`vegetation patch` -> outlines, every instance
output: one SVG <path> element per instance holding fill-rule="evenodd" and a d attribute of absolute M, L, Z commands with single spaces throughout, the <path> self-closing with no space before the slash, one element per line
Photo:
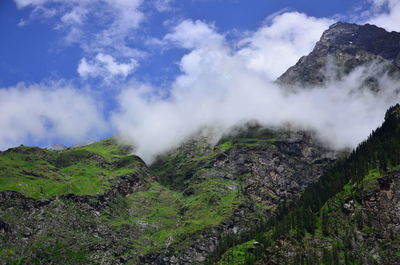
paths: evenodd
<path fill-rule="evenodd" d="M 236 246 L 228 250 L 222 257 L 218 264 L 219 265 L 248 265 L 251 261 L 255 259 L 255 255 L 253 254 L 256 250 L 255 249 L 257 248 L 257 244 L 255 240 L 252 240 Z"/>
<path fill-rule="evenodd" d="M 94 195 L 103 193 L 111 187 L 115 179 L 123 175 L 135 173 L 137 169 L 143 165 L 140 159 L 126 154 L 123 149 L 111 140 L 107 139 L 96 143 L 82 147 L 59 151 L 36 148 L 23 146 L 10 149 L 4 152 L 0 152 L 0 191 L 9 190 L 20 192 L 28 197 L 37 198 L 48 198 L 65 194 L 88 195 Z"/>

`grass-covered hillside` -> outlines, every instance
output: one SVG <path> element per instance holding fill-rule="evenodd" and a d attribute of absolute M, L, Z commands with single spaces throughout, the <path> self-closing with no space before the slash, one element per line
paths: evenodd
<path fill-rule="evenodd" d="M 233 136 L 226 137 L 216 144 L 210 144 L 200 139 L 195 139 L 161 157 L 149 169 L 140 158 L 130 154 L 130 150 L 120 145 L 112 138 L 88 145 L 59 151 L 21 146 L 0 153 L 0 264 L 160 264 L 203 263 L 221 239 L 227 235 L 247 233 L 252 226 L 260 224 L 271 215 L 283 201 L 296 199 L 309 183 L 316 180 L 329 160 L 328 152 L 312 141 L 311 137 L 300 132 L 274 131 L 255 127 L 246 129 Z M 303 169 L 300 176 L 293 168 Z"/>
<path fill-rule="evenodd" d="M 163 251 L 175 242 L 187 242 L 192 234 L 216 226 L 232 215 L 234 206 L 241 202 L 241 196 L 234 184 L 229 180 L 201 183 L 196 186 L 196 193 L 191 196 L 184 196 L 180 193 L 172 191 L 156 182 L 142 161 L 117 144 L 113 139 L 108 139 L 86 146 L 59 151 L 22 146 L 0 153 L 1 164 L 0 175 L 1 186 L 0 219 L 3 226 L 0 261 L 20 264 L 43 264 L 52 262 L 56 264 L 77 264 L 89 262 L 93 263 L 114 264 L 115 255 L 124 262 L 140 262 L 139 256 L 154 252 Z"/>
<path fill-rule="evenodd" d="M 68 194 L 85 195 L 94 195 L 103 193 L 109 190 L 118 177 L 124 175 L 133 173 L 140 168 L 144 166 L 142 161 L 138 158 L 129 154 L 126 149 L 119 147 L 113 139 L 110 138 L 87 146 L 59 151 L 39 148 L 22 146 L 5 151 L 0 153 L 0 191 L 9 190 L 20 192 L 28 197 L 37 198 L 48 198 L 60 195 Z"/>

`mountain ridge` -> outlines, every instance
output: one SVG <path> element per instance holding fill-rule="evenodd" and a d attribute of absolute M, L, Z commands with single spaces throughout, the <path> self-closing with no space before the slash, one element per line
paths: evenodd
<path fill-rule="evenodd" d="M 323 84 L 329 75 L 325 68 L 328 63 L 332 64 L 342 69 L 345 73 L 334 73 L 335 76 L 341 76 L 350 72 L 356 68 L 373 62 L 385 63 L 389 65 L 382 71 L 387 71 L 398 78 L 400 70 L 400 33 L 396 32 L 388 32 L 384 29 L 371 24 L 360 25 L 341 22 L 337 22 L 329 27 L 323 34 L 320 39 L 316 44 L 312 52 L 307 55 L 300 58 L 298 62 L 279 77 L 278 82 L 282 84 L 292 86 L 297 84 L 303 86 L 314 86 Z"/>

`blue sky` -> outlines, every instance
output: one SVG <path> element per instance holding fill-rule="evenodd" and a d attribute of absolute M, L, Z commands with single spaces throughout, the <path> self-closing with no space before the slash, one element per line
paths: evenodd
<path fill-rule="evenodd" d="M 0 83 L 0 149 L 22 144 L 46 146 L 56 143 L 73 144 L 96 140 L 118 133 L 126 140 L 135 144 L 142 141 L 149 150 L 154 142 L 154 153 L 166 150 L 183 138 L 209 123 L 201 109 L 211 109 L 207 95 L 214 93 L 224 101 L 235 85 L 251 79 L 254 83 L 264 82 L 265 87 L 301 57 L 309 52 L 324 30 L 338 20 L 361 23 L 375 23 L 389 30 L 398 30 L 400 6 L 397 0 L 342 0 L 338 1 L 294 0 L 269 1 L 263 0 L 43 0 L 2 0 L 0 4 Z M 168 144 L 151 141 L 161 132 L 168 140 Z M 238 80 L 232 74 L 236 73 L 246 75 Z M 220 119 L 224 121 L 228 119 L 222 111 Z M 150 139 L 138 139 L 140 135 L 148 135 Z M 183 113 L 190 113 L 192 117 L 186 117 Z M 232 123 L 239 120 L 233 117 Z"/>
<path fill-rule="evenodd" d="M 62 31 L 54 29 L 59 21 L 55 18 L 45 19 L 36 17 L 32 18 L 32 12 L 35 6 L 29 6 L 18 9 L 15 2 L 9 0 L 0 2 L 0 32 L 4 39 L 0 44 L 0 55 L 1 59 L 0 66 L 0 86 L 12 86 L 19 82 L 38 82 L 50 78 L 79 78 L 77 71 L 77 65 L 83 54 L 78 44 L 68 45 L 63 44 L 64 35 Z M 254 30 L 259 27 L 268 16 L 283 9 L 294 10 L 318 17 L 330 17 L 340 14 L 344 15 L 361 6 L 362 2 L 358 0 L 348 1 L 326 1 L 298 0 L 274 1 L 256 0 L 248 1 L 230 0 L 226 1 L 216 0 L 178 1 L 171 3 L 171 10 L 160 13 L 148 7 L 149 16 L 140 27 L 137 38 L 139 41 L 133 43 L 134 47 L 147 50 L 145 46 L 141 44 L 142 38 L 151 37 L 161 38 L 168 32 L 169 28 L 162 24 L 169 20 L 176 21 L 185 19 L 200 20 L 212 23 L 222 32 L 237 30 L 241 31 Z M 135 77 L 157 82 L 171 81 L 176 73 L 174 63 L 182 56 L 182 52 L 176 49 L 160 52 L 156 49 L 150 51 L 150 60 L 143 62 Z M 25 26 L 19 26 L 20 21 L 28 21 Z M 92 31 L 96 30 L 95 22 Z"/>

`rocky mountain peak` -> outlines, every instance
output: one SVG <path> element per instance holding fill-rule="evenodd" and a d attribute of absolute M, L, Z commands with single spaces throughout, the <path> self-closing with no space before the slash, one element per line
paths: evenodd
<path fill-rule="evenodd" d="M 339 22 L 334 24 L 327 30 L 323 34 L 320 41 L 317 44 L 316 49 L 323 48 L 322 46 L 333 49 L 339 49 L 343 46 L 351 46 L 360 49 L 362 49 L 373 54 L 381 56 L 389 60 L 393 60 L 399 55 L 400 49 L 400 33 L 396 32 L 388 32 L 384 29 L 370 24 L 361 25 Z"/>
<path fill-rule="evenodd" d="M 370 24 L 361 25 L 339 22 L 330 26 L 323 34 L 321 38 L 316 44 L 312 52 L 308 55 L 303 57 L 292 67 L 287 70 L 278 80 L 282 84 L 289 85 L 300 84 L 304 86 L 321 85 L 327 78 L 326 69 L 328 63 L 334 63 L 343 74 L 337 73 L 338 76 L 346 74 L 359 66 L 375 62 L 387 64 L 389 66 L 384 70 L 393 73 L 398 73 L 400 68 L 400 33 L 396 32 L 388 32 L 384 29 Z"/>

